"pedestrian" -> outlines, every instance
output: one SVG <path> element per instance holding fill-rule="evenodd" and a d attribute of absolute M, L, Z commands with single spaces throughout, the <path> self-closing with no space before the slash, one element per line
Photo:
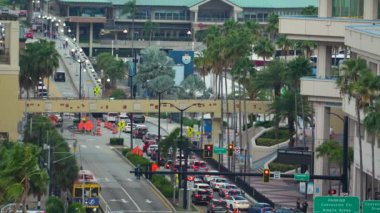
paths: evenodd
<path fill-rule="evenodd" d="M 306 213 L 307 212 L 308 204 L 306 200 L 305 199 L 302 205 L 302 212 Z"/>
<path fill-rule="evenodd" d="M 299 197 L 296 202 L 296 206 L 297 210 L 301 210 L 301 201 Z"/>

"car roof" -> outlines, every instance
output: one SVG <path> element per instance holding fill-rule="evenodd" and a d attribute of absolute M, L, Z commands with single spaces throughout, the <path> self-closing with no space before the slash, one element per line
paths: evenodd
<path fill-rule="evenodd" d="M 209 186 L 209 184 L 205 183 L 197 183 L 196 185 Z"/>

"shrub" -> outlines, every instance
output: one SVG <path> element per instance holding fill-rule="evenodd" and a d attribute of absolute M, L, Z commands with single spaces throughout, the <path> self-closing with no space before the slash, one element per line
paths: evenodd
<path fill-rule="evenodd" d="M 151 162 L 147 159 L 145 158 L 129 152 L 126 155 L 127 159 L 131 161 L 132 163 L 133 164 L 137 166 L 138 165 L 139 165 L 144 169 L 146 168 L 144 167 L 151 164 Z"/>
<path fill-rule="evenodd" d="M 122 151 L 122 155 L 124 156 L 128 155 L 126 154 L 131 151 L 131 148 L 124 148 Z"/>
<path fill-rule="evenodd" d="M 64 205 L 62 201 L 62 200 L 57 197 L 56 197 L 53 196 L 48 198 L 45 204 L 46 208 L 46 212 L 49 213 L 64 213 Z"/>
<path fill-rule="evenodd" d="M 83 207 L 81 203 L 72 203 L 71 205 L 70 203 L 69 209 L 68 207 L 67 213 L 85 213 L 86 211 L 84 207 Z"/>
<path fill-rule="evenodd" d="M 276 140 L 275 135 L 275 130 L 273 129 L 269 131 L 266 132 L 258 138 L 256 140 L 256 144 L 260 146 L 271 146 L 284 142 L 289 139 L 288 129 L 280 128 L 278 131 L 278 137 Z"/>
<path fill-rule="evenodd" d="M 168 180 L 162 175 L 153 175 L 151 181 L 161 192 L 166 198 L 172 198 L 173 194 L 173 190 L 172 183 Z"/>
<path fill-rule="evenodd" d="M 286 171 L 292 170 L 297 168 L 297 166 L 289 164 L 278 163 L 276 162 L 272 162 L 268 165 L 270 170 L 273 171 L 288 172 Z"/>
<path fill-rule="evenodd" d="M 273 125 L 273 121 L 258 121 L 255 123 L 255 127 L 261 127 L 259 126 L 266 128 L 272 127 Z"/>
<path fill-rule="evenodd" d="M 191 119 L 184 117 L 183 118 L 183 125 L 185 126 L 189 126 L 193 127 L 195 125 L 193 124 L 200 125 L 200 121 L 196 119 Z"/>
<path fill-rule="evenodd" d="M 248 123 L 247 125 L 243 125 L 243 131 L 247 130 L 246 129 L 246 126 L 248 126 L 248 129 L 252 127 L 252 123 Z"/>
<path fill-rule="evenodd" d="M 123 145 L 124 143 L 124 139 L 122 138 L 110 138 L 110 145 Z"/>

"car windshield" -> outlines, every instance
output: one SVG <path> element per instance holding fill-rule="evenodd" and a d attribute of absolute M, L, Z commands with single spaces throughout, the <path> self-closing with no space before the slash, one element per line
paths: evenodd
<path fill-rule="evenodd" d="M 204 162 L 203 162 L 199 164 L 201 165 L 199 166 L 203 167 L 207 167 L 207 164 Z"/>
<path fill-rule="evenodd" d="M 119 115 L 116 113 L 109 113 L 108 116 L 113 117 L 115 117 Z"/>
<path fill-rule="evenodd" d="M 206 185 L 199 185 L 199 188 L 204 189 L 209 189 L 210 187 Z"/>
<path fill-rule="evenodd" d="M 210 194 L 210 192 L 206 190 L 200 190 L 199 189 L 198 194 Z"/>
<path fill-rule="evenodd" d="M 235 185 L 226 185 L 226 189 L 237 189 L 239 188 Z"/>
<path fill-rule="evenodd" d="M 195 166 L 200 166 L 200 163 L 199 162 L 195 162 L 194 165 Z"/>
<path fill-rule="evenodd" d="M 227 193 L 230 195 L 240 195 L 241 193 L 241 191 L 237 190 L 232 190 Z"/>
<path fill-rule="evenodd" d="M 224 179 L 216 179 L 215 182 L 221 183 L 224 182 L 228 182 Z"/>
<path fill-rule="evenodd" d="M 236 196 L 235 195 L 234 200 L 242 200 L 240 201 L 246 200 L 246 199 L 240 196 Z"/>
<path fill-rule="evenodd" d="M 227 205 L 225 201 L 219 200 L 221 201 L 212 201 L 212 204 L 216 206 L 214 207 L 225 207 Z"/>

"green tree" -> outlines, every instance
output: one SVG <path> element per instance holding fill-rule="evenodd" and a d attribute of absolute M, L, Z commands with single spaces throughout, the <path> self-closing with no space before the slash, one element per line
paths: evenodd
<path fill-rule="evenodd" d="M 152 47 L 145 49 L 142 51 L 143 59 L 143 63 L 139 65 L 139 72 L 136 74 L 135 79 L 136 79 L 135 83 L 138 84 L 137 83 L 141 85 L 146 85 L 148 80 L 152 80 L 158 76 L 165 75 L 166 75 L 174 79 L 175 73 L 174 68 L 173 70 L 174 62 L 169 56 L 168 58 L 167 54 L 163 51 L 159 50 L 159 48 L 155 47 Z"/>
<path fill-rule="evenodd" d="M 315 16 L 318 15 L 318 8 L 314 6 L 310 5 L 302 9 L 300 14 L 303 15 Z"/>
<path fill-rule="evenodd" d="M 110 97 L 113 97 L 115 99 L 126 99 L 126 95 L 124 91 L 121 89 L 116 89 L 114 90 L 113 90 Z"/>
<path fill-rule="evenodd" d="M 165 75 L 161 75 L 149 81 L 147 87 L 151 89 L 155 92 L 157 96 L 169 92 L 173 87 L 175 83 L 173 77 L 171 76 Z"/>
<path fill-rule="evenodd" d="M 63 213 L 65 212 L 64 205 L 61 199 L 57 198 L 59 197 L 49 197 L 45 204 L 46 208 L 46 213 Z"/>
<path fill-rule="evenodd" d="M 131 17 L 132 19 L 131 39 L 132 41 L 132 52 L 134 49 L 134 45 L 135 27 L 135 18 L 137 10 L 136 1 L 137 0 L 129 0 L 129 1 L 125 3 L 124 7 L 122 9 L 122 14 L 125 14 Z M 134 54 L 135 53 L 132 53 L 132 57 Z"/>
<path fill-rule="evenodd" d="M 181 87 L 183 88 L 185 97 L 189 98 L 190 99 L 195 99 L 197 98 L 197 94 L 202 94 L 206 88 L 204 81 L 202 81 L 200 77 L 197 75 L 192 74 L 192 75 L 187 76 L 181 83 Z"/>
<path fill-rule="evenodd" d="M 114 88 L 116 87 L 116 80 L 118 79 L 122 79 L 125 77 L 126 69 L 123 61 L 118 59 L 117 59 L 109 53 L 102 53 L 97 56 L 97 67 L 102 70 L 103 70 L 104 75 L 109 78 L 110 78 L 111 82 L 111 87 Z"/>
<path fill-rule="evenodd" d="M 317 48 L 317 43 L 314 41 L 309 40 L 305 40 L 303 41 L 296 41 L 295 44 L 295 48 L 298 49 L 302 50 L 303 54 L 306 58 L 310 58 L 312 53 L 315 48 Z"/>
<path fill-rule="evenodd" d="M 328 169 L 328 174 L 330 177 L 331 173 L 331 163 L 336 162 L 340 156 L 341 159 L 342 155 L 342 154 L 338 152 L 341 152 L 342 148 L 339 142 L 332 140 L 328 140 L 324 142 L 319 146 L 318 146 L 316 150 L 317 156 L 316 154 L 317 158 L 324 157 L 326 157 L 327 161 Z M 331 187 L 331 181 L 329 181 L 330 189 Z"/>
<path fill-rule="evenodd" d="M 27 210 L 25 209 L 28 196 L 31 192 L 31 187 L 32 183 L 36 187 L 44 188 L 48 180 L 48 176 L 46 170 L 39 168 L 38 159 L 41 149 L 31 144 L 18 144 L 14 144 L 9 146 L 1 146 L 0 148 L 3 155 L 0 164 L 1 171 L 0 172 L 0 188 L 3 194 L 3 200 L 17 204 L 16 208 L 18 209 L 19 205 L 22 204 L 24 213 Z"/>
<path fill-rule="evenodd" d="M 268 39 L 264 37 L 262 37 L 256 42 L 254 48 L 253 46 L 253 51 L 259 56 L 263 58 L 264 64 L 264 68 L 265 70 L 266 63 L 266 59 L 273 56 L 274 52 L 275 52 L 275 48 L 271 41 Z"/>
<path fill-rule="evenodd" d="M 67 213 L 85 213 L 86 211 L 82 204 L 80 203 L 71 203 L 69 207 Z"/>
<path fill-rule="evenodd" d="M 273 40 L 276 36 L 278 32 L 279 24 L 279 15 L 274 13 L 270 13 L 272 14 L 269 14 L 266 28 L 265 29 L 265 30 L 268 35 L 268 40 Z"/>
<path fill-rule="evenodd" d="M 292 41 L 288 39 L 287 39 L 285 35 L 282 35 L 278 37 L 276 41 L 276 45 L 281 48 L 282 52 L 282 56 L 283 54 L 285 57 L 285 62 L 287 62 L 287 56 L 289 55 L 289 51 L 294 45 Z"/>
<path fill-rule="evenodd" d="M 144 23 L 144 36 L 148 38 L 149 40 L 149 47 L 151 44 L 152 37 L 154 34 L 156 30 L 157 32 L 158 27 L 159 27 L 157 23 L 156 22 L 152 22 L 150 19 Z"/>
<path fill-rule="evenodd" d="M 363 190 L 364 189 L 363 182 L 363 158 L 362 145 L 361 120 L 360 111 L 368 104 L 368 100 L 366 100 L 365 95 L 367 94 L 366 85 L 360 84 L 359 81 L 360 76 L 365 75 L 366 72 L 370 72 L 366 65 L 366 61 L 362 59 L 358 58 L 359 59 L 350 59 L 346 61 L 341 65 L 340 70 L 341 75 L 339 75 L 336 82 L 340 90 L 341 94 L 347 96 L 349 101 L 354 98 L 355 103 L 356 117 L 358 121 L 357 123 L 359 147 L 360 174 L 359 176 L 360 188 L 360 199 L 363 200 L 364 193 Z"/>

